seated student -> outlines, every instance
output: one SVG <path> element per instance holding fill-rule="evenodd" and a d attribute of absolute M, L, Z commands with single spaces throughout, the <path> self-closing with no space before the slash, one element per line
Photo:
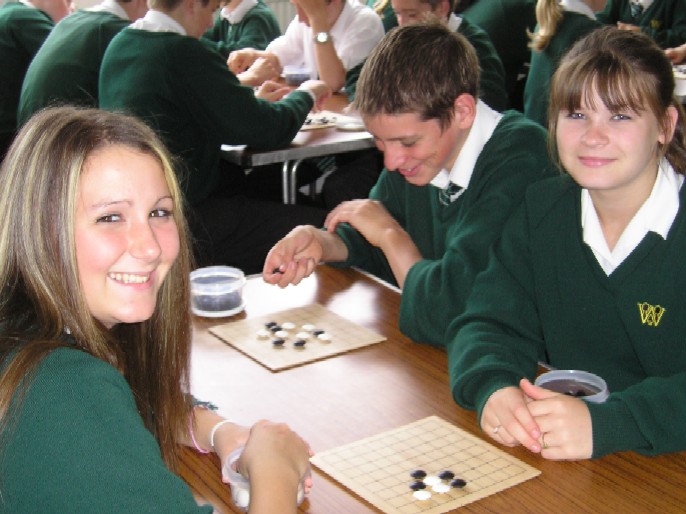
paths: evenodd
<path fill-rule="evenodd" d="M 222 8 L 212 27 L 202 37 L 217 44 L 217 50 L 226 57 L 233 51 L 245 48 L 254 48 L 260 50 L 264 50 L 270 42 L 281 35 L 279 23 L 270 7 L 261 0 L 229 0 Z"/>
<path fill-rule="evenodd" d="M 666 56 L 670 59 L 673 64 L 678 64 L 686 62 L 686 43 L 682 45 L 674 48 L 669 48 L 665 50 Z"/>
<path fill-rule="evenodd" d="M 322 209 L 249 199 L 244 196 L 245 174 L 242 169 L 221 160 L 221 144 L 246 144 L 256 148 L 269 149 L 289 145 L 311 109 L 331 92 L 322 81 L 308 81 L 275 104 L 261 98 L 278 99 L 290 90 L 273 83 L 265 83 L 255 96 L 252 88 L 241 86 L 220 55 L 198 40 L 212 24 L 212 14 L 216 7 L 216 0 L 150 0 L 148 14 L 119 33 L 109 45 L 102 63 L 99 85 L 100 106 L 109 110 L 123 110 L 135 114 L 151 125 L 163 139 L 172 153 L 183 161 L 182 187 L 190 209 L 190 219 L 197 259 L 201 265 L 226 264 L 238 267 L 247 273 L 257 272 L 271 246 L 297 224 L 322 222 L 325 213 Z"/>
<path fill-rule="evenodd" d="M 338 91 L 345 85 L 346 73 L 363 61 L 383 36 L 384 32 L 380 19 L 372 10 L 356 0 L 293 0 L 298 15 L 289 25 L 284 35 L 272 41 L 264 51 L 246 49 L 234 52 L 228 57 L 229 68 L 241 78 L 244 72 L 250 73 L 250 68 L 260 57 L 274 62 L 279 73 L 286 66 L 303 67 L 311 71 L 311 78 L 320 78 L 334 91 Z"/>
<path fill-rule="evenodd" d="M 608 0 L 605 8 L 596 14 L 597 19 L 604 24 L 615 24 L 621 29 L 633 31 L 642 31 L 652 38 L 663 48 L 673 47 L 686 42 L 686 0 Z"/>
<path fill-rule="evenodd" d="M 508 94 L 509 107 L 518 110 L 523 110 L 522 102 L 523 82 L 522 78 L 526 73 L 525 65 L 530 61 L 527 32 L 534 30 L 536 22 L 535 12 L 536 0 L 481 0 L 473 3 L 462 12 L 462 17 L 485 31 L 488 35 L 502 62 L 505 73 L 505 87 Z"/>
<path fill-rule="evenodd" d="M 538 0 L 536 8 L 536 16 L 538 23 L 536 30 L 531 36 L 531 63 L 524 91 L 524 114 L 529 118 L 547 127 L 547 120 L 550 80 L 562 57 L 576 41 L 602 25 L 595 18 L 594 11 L 601 9 L 606 0 Z"/>
<path fill-rule="evenodd" d="M 514 208 L 520 203 L 527 185 L 548 175 L 553 169 L 546 152 L 546 130 L 515 112 L 498 113 L 478 99 L 478 62 L 475 51 L 465 38 L 439 24 L 429 25 L 417 24 L 391 30 L 368 58 L 361 75 L 355 103 L 384 156 L 386 166 L 368 199 L 342 203 L 327 216 L 325 231 L 313 226 L 297 227 L 270 251 L 262 271 L 266 281 L 283 287 L 300 282 L 320 261 L 359 266 L 402 288 L 399 329 L 415 341 L 444 346 L 444 332 L 451 320 L 462 310 L 476 273 L 484 268 L 490 248 Z"/>
<path fill-rule="evenodd" d="M 686 251 L 686 191 L 683 185 L 686 168 L 686 125 L 682 108 L 673 97 L 674 82 L 671 67 L 660 48 L 646 35 L 607 27 L 595 31 L 574 46 L 556 71 L 551 89 L 550 131 L 565 175 L 530 186 L 522 206 L 506 226 L 486 269 L 476 280 L 464 314 L 448 329 L 452 395 L 462 407 L 478 410 L 481 428 L 493 439 L 510 447 L 519 443 L 549 459 L 583 459 L 629 450 L 651 455 L 686 450 L 686 437 L 683 427 L 686 416 L 686 349 L 682 341 L 686 329 L 685 274 L 681 262 Z M 611 394 L 605 403 L 593 404 L 531 385 L 540 360 L 556 368 L 584 370 L 603 377 Z"/>
<path fill-rule="evenodd" d="M 148 12 L 146 0 L 103 0 L 103 2 L 91 8 L 77 11 L 57 24 L 37 53 L 29 66 L 23 83 L 17 116 L 19 126 L 23 125 L 34 113 L 47 106 L 65 104 L 98 107 L 98 77 L 103 56 L 110 41 L 119 31 Z"/>
<path fill-rule="evenodd" d="M 25 0 L 21 2 L 10 1 L 0 7 L 0 162 L 15 135 L 17 127 L 17 109 L 23 80 L 27 69 L 32 59 L 56 23 L 68 14 L 70 2 L 66 0 Z"/>
<path fill-rule="evenodd" d="M 480 70 L 479 97 L 492 108 L 498 111 L 504 110 L 508 102 L 508 96 L 505 87 L 505 78 L 503 66 L 487 34 L 481 29 L 462 18 L 452 13 L 452 0 L 390 0 L 400 26 L 420 22 L 428 17 L 434 17 L 445 22 L 450 30 L 459 32 L 470 42 L 476 51 Z M 333 209 L 343 201 L 368 197 L 371 188 L 377 181 L 382 167 L 381 163 L 382 159 L 378 152 L 361 152 L 354 160 L 349 158 L 345 164 L 341 163 L 335 173 L 327 177 L 322 188 L 322 196 L 327 210 Z"/>
<path fill-rule="evenodd" d="M 191 404 L 189 393 L 189 358 L 192 332 L 189 305 L 189 276 L 191 261 L 180 191 L 165 149 L 152 131 L 136 119 L 102 111 L 64 107 L 40 112 L 23 127 L 0 169 L 0 203 L 5 214 L 0 221 L 0 279 L 4 285 L 0 305 L 0 467 L 3 512 L 22 513 L 52 512 L 167 513 L 211 512 L 211 506 L 198 507 L 190 490 L 177 475 L 180 444 L 216 452 L 223 464 L 236 447 L 246 445 L 237 468 L 251 483 L 250 513 L 295 513 L 298 484 L 308 468 L 308 446 L 284 425 L 259 422 L 250 429 L 230 423 L 211 410 Z"/>
<path fill-rule="evenodd" d="M 393 10 L 390 0 L 367 0 L 366 5 L 374 10 L 381 19 L 384 27 L 384 32 L 387 32 L 397 26 L 397 19 Z"/>

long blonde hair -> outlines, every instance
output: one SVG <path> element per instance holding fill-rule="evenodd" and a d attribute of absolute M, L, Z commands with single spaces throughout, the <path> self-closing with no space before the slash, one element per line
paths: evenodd
<path fill-rule="evenodd" d="M 0 434 L 8 429 L 12 410 L 19 406 L 29 378 L 39 362 L 52 350 L 68 345 L 64 333 L 70 333 L 78 348 L 110 364 L 121 372 L 131 386 L 143 421 L 159 442 L 164 460 L 173 471 L 177 465 L 177 440 L 188 433 L 188 417 L 191 406 L 188 398 L 189 358 L 191 334 L 189 307 L 189 273 L 192 263 L 182 205 L 182 196 L 167 152 L 152 130 L 135 118 L 99 110 L 61 107 L 43 111 L 33 117 L 19 132 L 0 169 L 0 204 L 3 214 L 0 220 L 0 329 Z M 110 145 L 122 145 L 152 156 L 160 162 L 174 203 L 174 215 L 181 245 L 179 254 L 159 292 L 155 311 L 151 319 L 138 323 L 120 324 L 109 330 L 92 317 L 82 294 L 73 294 L 82 290 L 76 260 L 74 223 L 77 189 L 86 158 L 94 152 Z"/>
<path fill-rule="evenodd" d="M 537 22 L 537 30 L 533 33 L 526 31 L 531 41 L 528 46 L 535 51 L 539 52 L 545 49 L 556 33 L 559 24 L 563 17 L 563 9 L 560 4 L 560 0 L 538 0 L 536 6 L 535 11 Z"/>

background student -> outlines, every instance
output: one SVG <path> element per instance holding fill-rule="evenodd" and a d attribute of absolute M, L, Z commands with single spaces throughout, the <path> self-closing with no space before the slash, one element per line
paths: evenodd
<path fill-rule="evenodd" d="M 492 439 L 509 446 L 520 444 L 548 459 L 584 459 L 629 450 L 651 455 L 686 450 L 683 424 L 686 417 L 686 347 L 682 344 L 686 323 L 686 275 L 681 264 L 686 247 L 686 194 L 683 185 L 686 168 L 686 127 L 683 110 L 673 96 L 674 82 L 671 66 L 661 49 L 645 34 L 608 27 L 595 31 L 572 47 L 556 72 L 551 89 L 550 131 L 565 175 L 530 186 L 522 206 L 506 226 L 486 269 L 476 280 L 464 314 L 450 328 L 449 360 L 453 397 L 464 408 L 477 409 L 481 427 Z M 555 368 L 584 370 L 599 375 L 607 382 L 611 394 L 605 403 L 587 403 L 583 399 L 552 392 L 532 385 L 540 360 Z"/>
<path fill-rule="evenodd" d="M 684 44 L 674 48 L 669 48 L 665 50 L 666 56 L 670 59 L 673 64 L 678 64 L 682 63 L 686 61 L 686 42 Z"/>
<path fill-rule="evenodd" d="M 484 268 L 489 250 L 513 209 L 518 205 L 527 186 L 550 173 L 545 130 L 516 112 L 498 113 L 478 99 L 478 62 L 475 51 L 465 38 L 440 24 L 418 25 L 402 26 L 388 33 L 366 62 L 361 75 L 355 105 L 384 155 L 386 167 L 367 199 L 344 202 L 327 215 L 324 231 L 315 226 L 297 227 L 270 251 L 262 270 L 265 281 L 282 287 L 300 282 L 319 262 L 336 262 L 346 265 L 357 265 L 402 288 L 399 328 L 415 341 L 444 346 L 444 332 L 449 322 L 462 310 L 476 273 Z"/>
<path fill-rule="evenodd" d="M 70 10 L 70 2 L 66 0 L 26 0 L 22 2 L 10 1 L 0 7 L 0 162 L 15 135 L 17 127 L 17 109 L 23 80 L 27 69 L 32 59 L 56 23 L 66 16 Z"/>
<path fill-rule="evenodd" d="M 686 42 L 686 0 L 608 0 L 604 10 L 597 13 L 597 19 L 602 23 L 615 25 L 623 30 L 642 31 L 652 38 L 663 48 L 673 47 Z"/>
<path fill-rule="evenodd" d="M 303 223 L 322 223 L 325 214 L 323 210 L 301 205 L 284 205 L 278 202 L 254 200 L 246 197 L 246 177 L 243 169 L 222 161 L 221 144 L 245 144 L 258 149 L 270 149 L 287 146 L 301 127 L 308 113 L 331 93 L 322 81 L 307 81 L 294 91 L 271 82 L 265 83 L 255 94 L 252 88 L 241 86 L 219 53 L 209 48 L 198 39 L 212 24 L 217 0 L 149 0 L 149 13 L 113 38 L 104 56 L 99 83 L 100 106 L 109 110 L 123 110 L 136 115 L 155 129 L 172 153 L 181 160 L 181 184 L 188 204 L 196 257 L 200 265 L 227 264 L 241 268 L 246 274 L 258 272 L 269 249 L 293 227 Z"/>
<path fill-rule="evenodd" d="M 524 90 L 524 115 L 546 127 L 550 82 L 551 78 L 562 57 L 576 41 L 602 25 L 595 18 L 594 11 L 601 9 L 607 0 L 538 0 L 536 7 L 536 18 L 538 23 L 535 31 L 531 36 L 531 63 Z"/>
<path fill-rule="evenodd" d="M 52 31 L 31 62 L 23 82 L 17 115 L 19 127 L 24 124 L 34 113 L 48 106 L 66 104 L 93 107 L 98 107 L 98 81 L 100 68 L 105 51 L 111 40 L 118 32 L 135 20 L 145 15 L 147 8 L 147 0 L 106 0 L 91 8 L 78 11 L 59 22 Z"/>
<path fill-rule="evenodd" d="M 2 479 L 2 510 L 18 514 L 39 512 L 184 513 L 212 511 L 211 506 L 198 507 L 190 490 L 177 475 L 180 444 L 216 452 L 223 464 L 235 447 L 246 445 L 237 467 L 251 481 L 251 513 L 295 513 L 298 484 L 308 468 L 309 452 L 306 444 L 286 426 L 261 422 L 248 429 L 228 422 L 209 409 L 191 405 L 188 382 L 191 335 L 189 276 L 191 260 L 181 194 L 166 151 L 152 131 L 138 120 L 102 111 L 66 107 L 41 111 L 24 126 L 0 169 L 0 203 L 5 214 L 0 221 L 0 278 L 4 284 L 0 309 L 0 475 Z"/>
<path fill-rule="evenodd" d="M 203 38 L 217 43 L 217 48 L 226 58 L 233 51 L 245 48 L 252 48 L 260 50 L 264 50 L 270 42 L 282 34 L 277 19 L 270 7 L 262 0 L 230 0 L 223 5 L 214 23 L 213 27 L 203 34 Z"/>

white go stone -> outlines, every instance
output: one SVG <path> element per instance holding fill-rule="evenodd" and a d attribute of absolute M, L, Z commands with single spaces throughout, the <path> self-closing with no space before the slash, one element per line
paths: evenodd
<path fill-rule="evenodd" d="M 274 333 L 274 335 L 275 337 L 279 338 L 284 339 L 288 338 L 289 334 L 287 331 L 283 330 L 280 330 Z"/>
<path fill-rule="evenodd" d="M 307 332 L 312 332 L 314 329 L 315 331 L 315 326 L 311 324 L 304 324 L 303 326 L 302 324 L 302 329 Z"/>
<path fill-rule="evenodd" d="M 291 322 L 284 322 L 286 323 L 282 323 L 281 326 L 284 330 L 290 331 L 294 329 L 295 328 L 295 324 Z"/>
<path fill-rule="evenodd" d="M 260 329 L 262 330 L 258 330 L 257 335 L 258 338 L 262 339 L 266 339 L 272 336 L 272 332 L 266 329 Z"/>
<path fill-rule="evenodd" d="M 426 490 L 420 490 L 413 492 L 413 497 L 417 500 L 421 501 L 425 501 L 431 498 L 431 492 L 430 492 Z"/>

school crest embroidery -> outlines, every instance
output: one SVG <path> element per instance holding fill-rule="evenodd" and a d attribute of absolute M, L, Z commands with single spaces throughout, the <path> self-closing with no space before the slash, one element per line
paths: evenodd
<path fill-rule="evenodd" d="M 666 310 L 666 309 L 659 305 L 651 305 L 646 302 L 637 303 L 638 307 L 642 324 L 655 327 L 659 325 L 660 321 Z"/>

